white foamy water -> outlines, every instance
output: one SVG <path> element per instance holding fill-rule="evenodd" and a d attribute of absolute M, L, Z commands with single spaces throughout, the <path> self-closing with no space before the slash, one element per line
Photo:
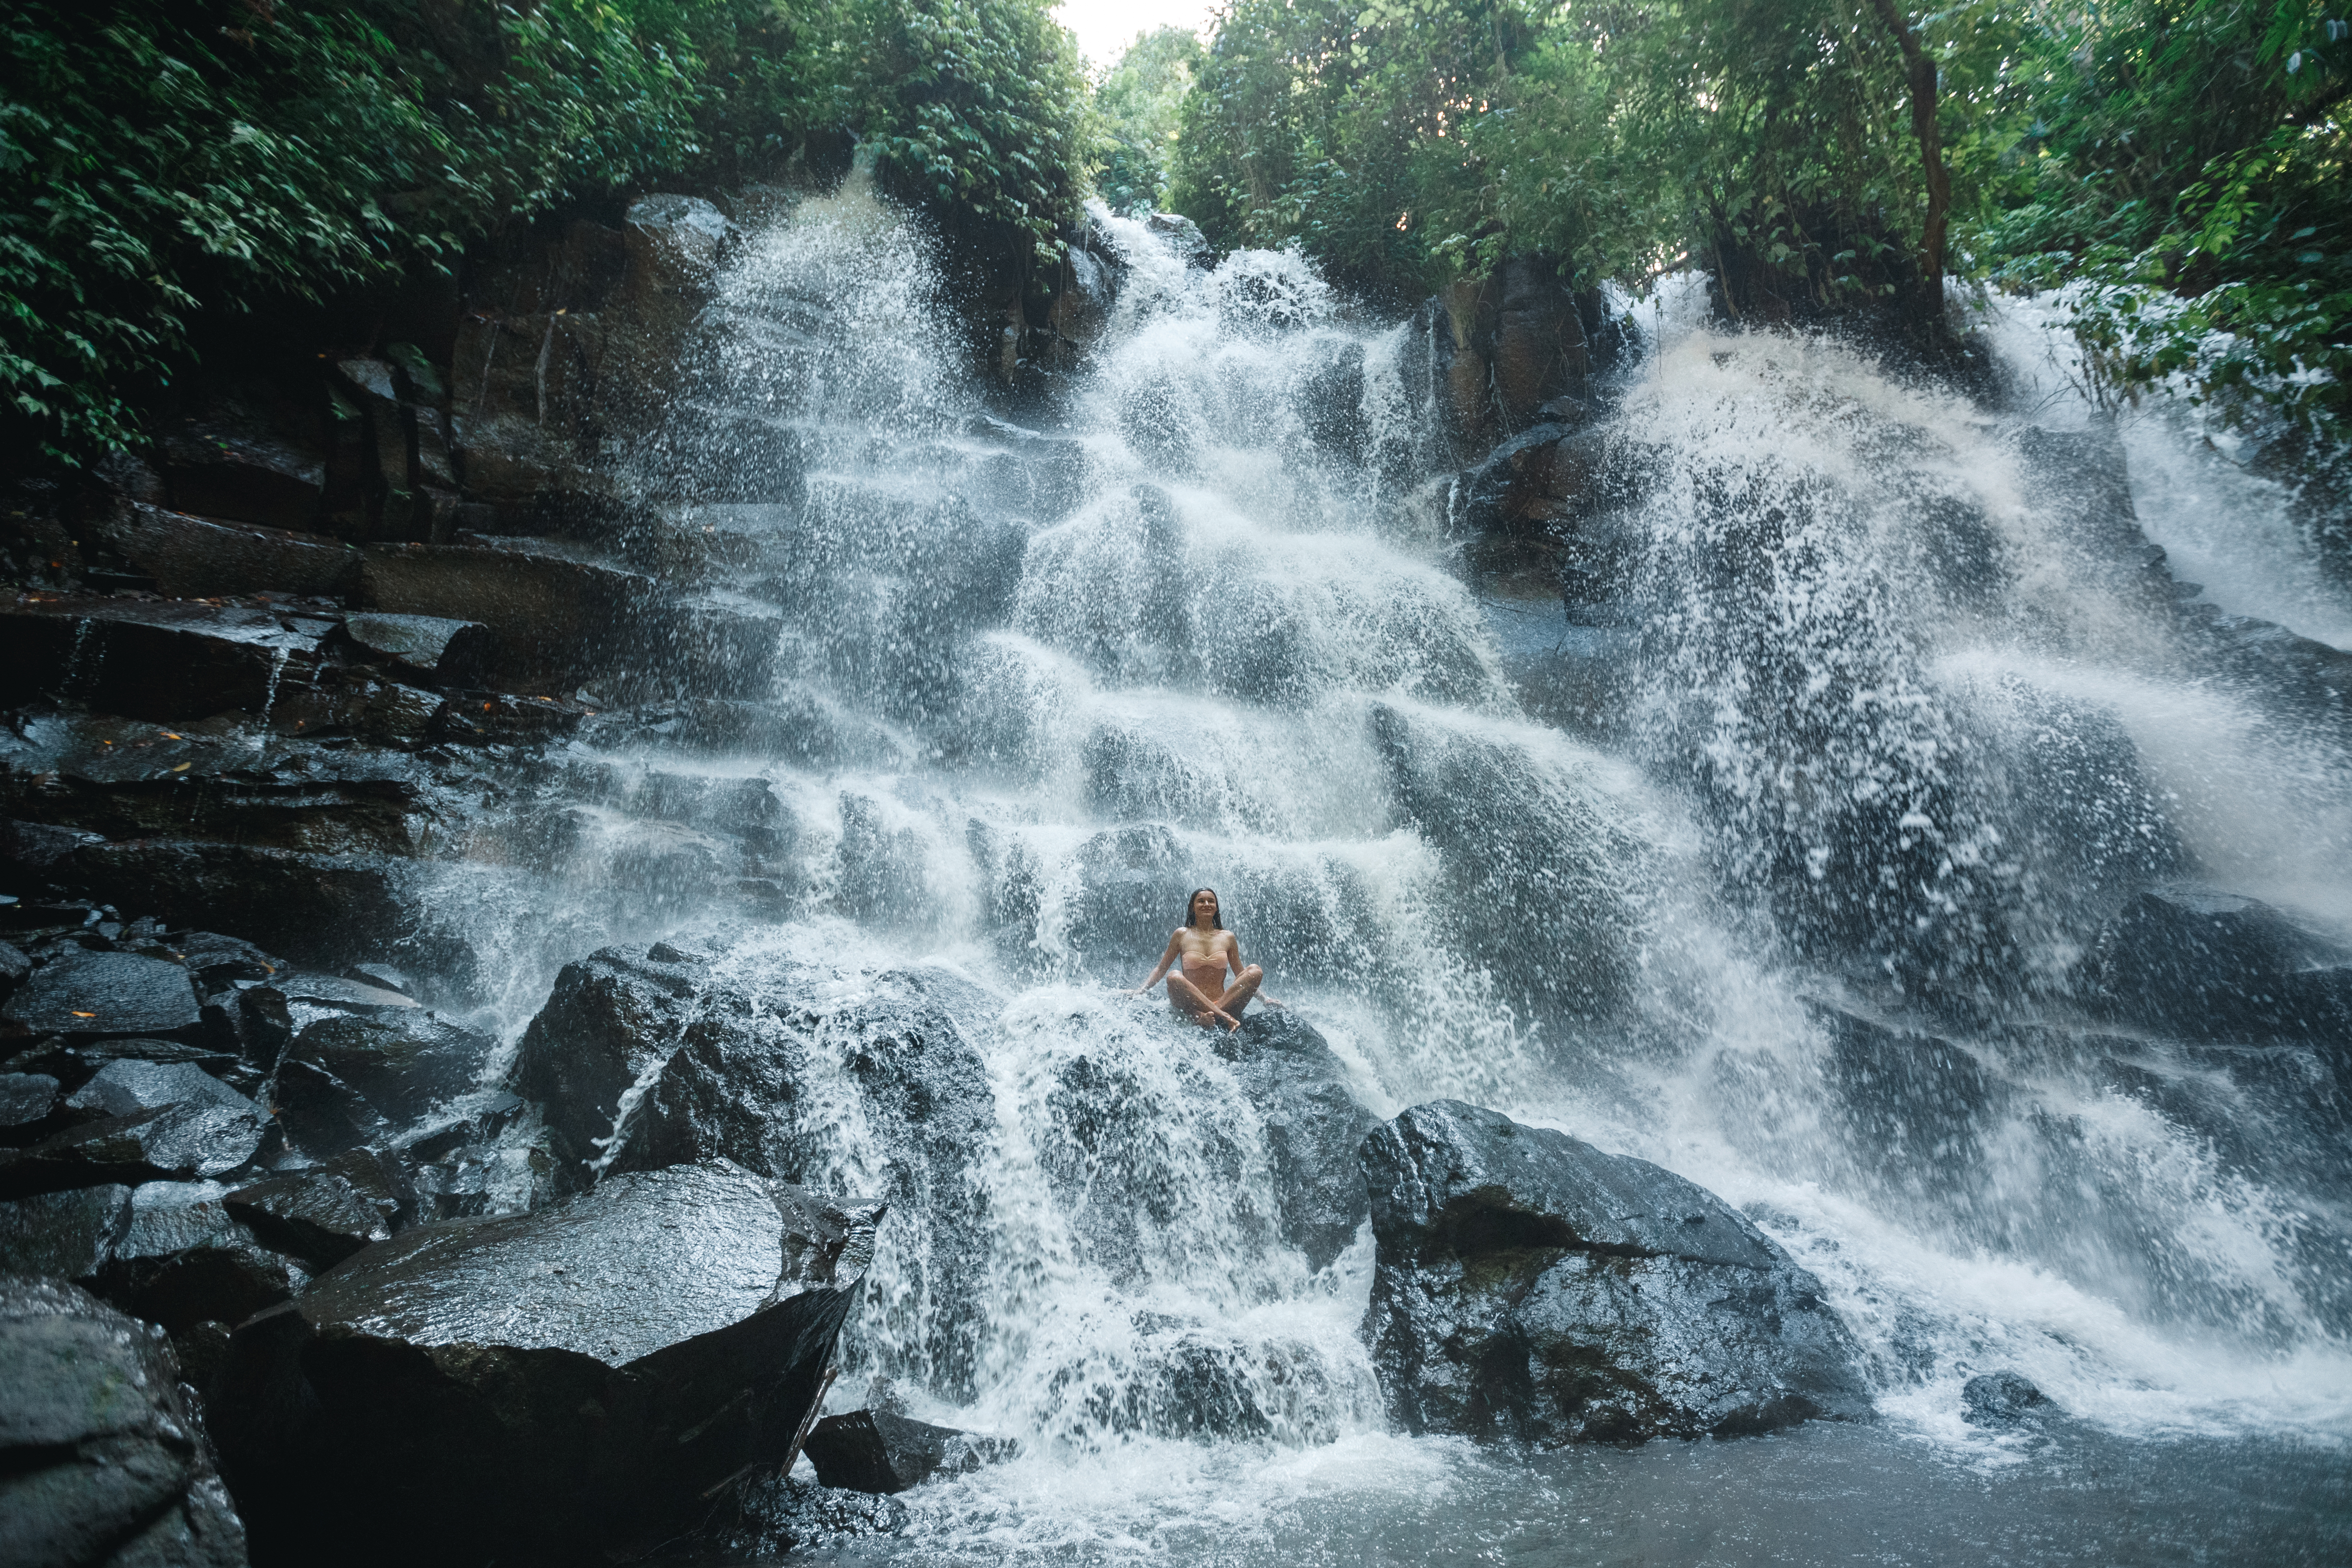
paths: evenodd
<path fill-rule="evenodd" d="M 2344 1197 L 2311 1121 L 2213 1124 L 2176 1113 L 2153 1083 L 2228 1108 L 2251 1095 L 2210 1053 L 2053 1045 L 2009 1023 L 2067 1003 L 2067 975 L 2105 913 L 2152 876 L 2201 874 L 2324 918 L 2352 918 L 2342 738 L 2205 677 L 2049 495 L 2020 430 L 2085 423 L 2053 382 L 2041 405 L 1999 415 L 1898 384 L 1845 349 L 1708 329 L 1685 280 L 1649 316 L 1654 349 L 1606 417 L 1644 482 L 1618 515 L 1627 709 L 1592 736 L 1537 724 L 1418 487 L 1429 448 L 1408 329 L 1355 321 L 1299 258 L 1255 252 L 1191 268 L 1141 225 L 1109 220 L 1127 279 L 1058 429 L 1008 432 L 960 382 L 922 242 L 856 189 L 757 236 L 711 317 L 717 348 L 666 458 L 698 474 L 710 585 L 781 609 L 789 744 L 583 754 L 618 800 L 587 810 L 568 869 L 583 910 L 555 936 L 508 934 L 520 974 L 585 936 L 699 929 L 757 1018 L 950 991 L 980 1133 L 948 1151 L 875 1122 L 872 1065 L 854 1031 L 811 1036 L 800 1115 L 825 1124 L 800 1179 L 896 1198 L 833 1402 L 853 1408 L 886 1376 L 917 1416 L 1021 1438 L 1017 1461 L 916 1492 L 908 1542 L 842 1551 L 961 1560 L 1278 1560 L 1417 1513 L 1507 1536 L 1602 1471 L 1543 1472 L 1517 1498 L 1496 1456 L 1390 1434 L 1357 1327 L 1370 1290 L 1369 1238 L 1318 1270 L 1283 1237 L 1267 1133 L 1211 1038 L 1131 998 L 1194 885 L 1211 884 L 1269 986 L 1325 1033 L 1375 1113 L 1453 1094 L 1668 1166 L 1749 1210 L 1812 1270 L 1864 1347 L 1886 1428 L 1959 1464 L 2025 1464 L 2030 1449 L 1960 1421 L 1958 1387 L 1978 1371 L 2022 1371 L 2090 1431 L 2137 1439 L 2339 1441 L 2352 1432 Z M 2272 497 L 2148 415 L 2126 438 L 2141 521 L 2221 602 L 2334 637 L 2319 585 L 2261 588 L 2288 549 Z M 692 833 L 635 804 L 670 777 L 772 792 L 782 906 L 708 936 Z M 1964 1049 L 1980 1092 L 1936 1155 L 1888 1159 L 1888 1126 L 1949 1109 L 1862 1088 L 1823 1005 L 1867 1017 L 1918 1004 Z M 1826 1437 L 1731 1445 L 1767 1470 Z M 2246 531 L 2190 520 L 2187 476 Z"/>

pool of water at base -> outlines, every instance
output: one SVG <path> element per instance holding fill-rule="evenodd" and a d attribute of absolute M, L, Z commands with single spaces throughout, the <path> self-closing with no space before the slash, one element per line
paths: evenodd
<path fill-rule="evenodd" d="M 1196 1466 L 1173 1464 L 1122 1499 L 1113 1494 L 1139 1480 L 1115 1458 L 1093 1469 L 1043 1456 L 906 1494 L 911 1520 L 902 1535 L 845 1540 L 791 1554 L 792 1563 L 949 1568 L 966 1565 L 1149 1563 L 1178 1568 L 1391 1568 L 1517 1563 L 1538 1568 L 1715 1568 L 1743 1564 L 1872 1564 L 1895 1568 L 2258 1564 L 2270 1568 L 2352 1564 L 2352 1452 L 2270 1439 L 2135 1440 L 2070 1427 L 1981 1437 L 1955 1449 L 1887 1422 L 1811 1426 L 1765 1437 L 1520 1454 L 1478 1449 L 1458 1439 L 1354 1438 L 1320 1449 L 1278 1453 L 1232 1449 Z"/>

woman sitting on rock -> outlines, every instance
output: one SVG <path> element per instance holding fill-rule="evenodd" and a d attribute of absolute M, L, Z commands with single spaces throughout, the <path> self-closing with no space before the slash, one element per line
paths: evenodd
<path fill-rule="evenodd" d="M 1187 923 L 1175 930 L 1157 967 L 1141 985 L 1126 994 L 1141 996 L 1165 976 L 1171 1007 L 1195 1023 L 1206 1027 L 1214 1019 L 1232 1030 L 1239 1029 L 1240 1015 L 1252 999 L 1259 997 L 1264 975 L 1259 965 L 1244 965 L 1234 935 L 1222 928 L 1218 897 L 1213 889 L 1202 888 L 1190 894 Z M 1261 998 L 1270 1007 L 1284 1006 L 1270 995 Z M 1229 987 L 1225 982 L 1228 971 L 1234 977 Z"/>

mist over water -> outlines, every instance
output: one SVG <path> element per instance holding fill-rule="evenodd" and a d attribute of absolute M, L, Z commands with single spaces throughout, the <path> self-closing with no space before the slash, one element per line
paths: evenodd
<path fill-rule="evenodd" d="M 677 570 L 728 601 L 775 608 L 786 677 L 743 698 L 790 716 L 780 738 L 583 747 L 603 777 L 772 786 L 782 905 L 717 918 L 676 872 L 693 848 L 625 809 L 599 814 L 563 884 L 574 906 L 533 933 L 481 922 L 510 959 L 509 1033 L 543 998 L 552 965 L 601 941 L 688 932 L 745 997 L 946 998 L 983 1117 L 954 1150 L 871 1120 L 854 1030 L 811 1038 L 803 1181 L 894 1202 L 832 1403 L 854 1409 L 886 1378 L 915 1416 L 1022 1438 L 1019 1460 L 911 1494 L 912 1535 L 847 1554 L 1319 1561 L 1366 1531 L 1397 1562 L 1472 1556 L 1433 1521 L 1601 1561 L 1740 1555 L 1725 1544 L 1579 1531 L 1595 1494 L 1624 1512 L 1701 1479 L 1754 1505 L 1809 1465 L 1878 1465 L 1969 1507 L 1954 1474 L 2033 1473 L 2020 1500 L 2117 1445 L 2352 1437 L 2352 1267 L 2341 1130 L 2201 1053 L 2147 1041 L 2131 1077 L 2076 1030 L 2075 964 L 2106 913 L 2147 881 L 2198 875 L 2340 929 L 2352 920 L 2352 778 L 2342 733 L 2199 667 L 2064 499 L 2028 432 L 2093 427 L 2053 381 L 2005 414 L 1900 384 L 1844 348 L 1709 331 L 1667 302 L 1604 416 L 1612 459 L 1642 477 L 1587 528 L 1611 549 L 1568 613 L 1486 592 L 1449 538 L 1411 328 L 1363 320 L 1294 256 L 1244 252 L 1205 272 L 1139 225 L 1106 218 L 1127 275 L 1063 428 L 1006 426 L 962 383 L 924 239 L 854 183 L 752 236 L 708 321 L 709 351 L 643 472 L 673 519 Z M 1376 1113 L 1450 1094 L 1665 1165 L 1741 1206 L 1814 1272 L 1867 1350 L 1882 1420 L 1871 1429 L 1530 1462 L 1390 1435 L 1357 1327 L 1370 1290 L 1369 1235 L 1320 1270 L 1280 1236 L 1265 1134 L 1213 1039 L 1128 996 L 1203 883 L 1276 994 L 1328 1036 Z M 2273 497 L 2149 414 L 2123 435 L 2142 524 L 2218 601 L 2341 643 L 2352 606 L 2302 564 Z M 1947 1082 L 1865 1089 L 1828 1007 L 1932 1031 L 1966 1057 L 1966 1104 Z M 1961 1383 L 2000 1367 L 2029 1375 L 2077 1423 L 2058 1439 L 1990 1436 L 1959 1419 Z M 1537 670 L 1603 694 L 1591 723 L 1543 723 Z"/>

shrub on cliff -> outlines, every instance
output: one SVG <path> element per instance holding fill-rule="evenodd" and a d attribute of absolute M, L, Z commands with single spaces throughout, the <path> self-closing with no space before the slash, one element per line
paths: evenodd
<path fill-rule="evenodd" d="M 188 362 L 190 318 L 324 296 L 410 268 L 445 266 L 470 240 L 565 202 L 672 175 L 719 177 L 753 172 L 815 129 L 873 134 L 919 198 L 1017 228 L 1040 246 L 1077 212 L 1090 119 L 1072 47 L 1040 0 L 844 0 L 788 9 L 773 0 L 20 0 L 0 21 L 0 440 L 77 463 L 134 439 L 139 408 Z"/>

